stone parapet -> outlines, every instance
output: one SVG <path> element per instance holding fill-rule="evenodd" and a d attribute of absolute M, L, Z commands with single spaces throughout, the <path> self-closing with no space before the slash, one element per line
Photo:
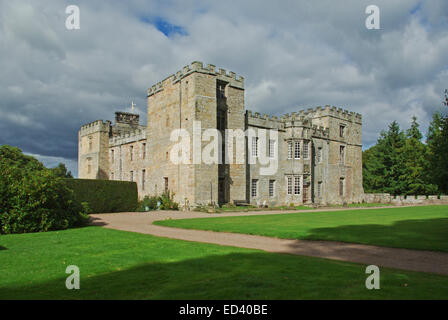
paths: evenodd
<path fill-rule="evenodd" d="M 91 122 L 82 126 L 81 125 L 80 132 L 79 130 L 81 136 L 87 135 L 96 132 L 108 132 L 110 129 L 111 125 L 111 121 L 108 120 L 103 122 L 103 120 L 98 120 Z"/>
<path fill-rule="evenodd" d="M 192 73 L 196 72 L 208 74 L 216 76 L 217 79 L 229 83 L 230 86 L 241 89 L 244 89 L 244 79 L 242 76 L 238 76 L 232 71 L 228 72 L 224 69 L 221 68 L 217 70 L 215 65 L 209 63 L 206 67 L 202 62 L 197 61 L 193 61 L 190 65 L 184 66 L 182 70 L 176 72 L 176 73 L 169 76 L 163 80 L 157 83 L 148 89 L 147 94 L 148 97 L 154 94 L 163 90 L 167 80 L 174 84 Z"/>
<path fill-rule="evenodd" d="M 371 194 L 366 193 L 363 198 L 365 203 L 388 203 L 397 205 L 416 204 L 448 204 L 448 195 L 440 195 L 442 196 L 434 195 L 401 195 L 393 196 L 387 193 L 369 193 Z"/>
<path fill-rule="evenodd" d="M 331 116 L 340 119 L 361 124 L 362 124 L 362 115 L 358 113 L 349 111 L 341 108 L 337 108 L 334 106 L 325 105 L 327 106 L 323 107 L 319 106 L 311 111 L 313 116 L 313 117 L 324 116 Z"/>
<path fill-rule="evenodd" d="M 250 126 L 259 127 L 271 129 L 284 130 L 284 122 L 278 119 L 278 117 L 274 116 L 270 116 L 266 114 L 261 115 L 261 114 L 257 112 L 253 113 L 252 111 L 248 110 L 247 109 L 246 114 L 246 115 L 249 127 Z"/>
<path fill-rule="evenodd" d="M 122 145 L 146 139 L 146 130 L 142 129 L 142 130 L 138 129 L 137 130 L 129 132 L 123 133 L 124 134 L 114 136 L 109 139 L 109 143 L 110 147 Z"/>

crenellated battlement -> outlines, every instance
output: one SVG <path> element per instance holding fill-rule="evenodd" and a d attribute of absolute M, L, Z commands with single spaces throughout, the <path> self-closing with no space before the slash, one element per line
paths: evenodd
<path fill-rule="evenodd" d="M 112 136 L 109 140 L 109 145 L 112 146 L 116 146 L 138 141 L 147 139 L 146 138 L 146 130 L 144 129 L 136 129 L 136 130 Z"/>
<path fill-rule="evenodd" d="M 163 90 L 163 81 L 161 81 L 149 88 L 147 92 L 148 97 L 154 94 Z"/>
<path fill-rule="evenodd" d="M 313 117 L 332 116 L 341 119 L 349 121 L 362 122 L 362 118 L 361 114 L 342 109 L 343 108 L 337 108 L 334 106 L 327 105 L 324 107 L 319 106 L 315 108 L 309 108 L 306 110 L 301 110 L 297 112 L 292 112 L 291 115 L 286 114 L 280 118 L 286 121 L 291 117 L 295 115 L 295 117 L 308 117 L 315 118 Z"/>
<path fill-rule="evenodd" d="M 280 117 L 281 121 L 288 122 L 293 122 L 291 121 L 300 122 L 304 122 L 304 124 L 311 121 L 311 118 L 309 113 L 302 110 L 299 112 L 291 112 L 291 114 L 287 113 Z"/>
<path fill-rule="evenodd" d="M 267 114 L 263 114 L 262 116 L 259 112 L 254 112 L 254 114 L 251 110 L 247 110 L 246 113 L 248 118 L 252 118 L 266 120 L 270 121 L 279 122 L 280 121 L 277 116 L 271 116 Z"/>
<path fill-rule="evenodd" d="M 241 89 L 244 89 L 244 77 L 240 76 L 237 77 L 236 73 L 231 71 L 227 72 L 225 69 L 219 68 L 217 72 L 216 66 L 212 64 L 208 64 L 206 67 L 201 61 L 195 61 L 188 65 L 184 66 L 182 69 L 171 75 L 149 88 L 147 93 L 148 97 L 158 92 L 162 91 L 168 82 L 174 84 L 178 82 L 182 79 L 191 74 L 195 72 L 203 73 L 212 75 L 216 76 L 219 80 L 223 81 L 228 82 L 230 86 Z"/>
<path fill-rule="evenodd" d="M 262 115 L 258 112 L 253 113 L 252 111 L 248 110 L 246 112 L 247 119 L 250 126 L 262 127 L 263 128 L 282 130 L 284 129 L 284 124 L 283 122 L 279 120 L 277 116 L 270 116 L 266 114 Z"/>
<path fill-rule="evenodd" d="M 248 120 L 248 124 L 254 126 L 284 129 L 291 127 L 303 127 L 310 128 L 313 136 L 325 138 L 329 138 L 329 128 L 325 128 L 321 126 L 313 125 L 313 118 L 316 118 L 326 116 L 331 116 L 340 119 L 361 124 L 362 122 L 362 117 L 360 114 L 332 106 L 327 106 L 323 107 L 319 106 L 318 107 L 289 113 L 283 115 L 279 118 L 275 116 L 270 116 L 266 114 L 261 115 L 259 112 L 254 112 L 247 110 L 246 112 Z"/>
<path fill-rule="evenodd" d="M 324 116 L 330 116 L 344 120 L 353 122 L 362 123 L 362 115 L 358 113 L 353 112 L 340 108 L 338 108 L 334 106 L 327 105 L 324 107 L 319 106 L 313 110 L 313 116 L 317 117 Z"/>
<path fill-rule="evenodd" d="M 139 121 L 140 117 L 139 114 L 137 114 L 126 112 L 119 111 L 115 112 L 115 123 L 117 124 L 121 124 L 133 126 L 139 126 Z"/>
<path fill-rule="evenodd" d="M 285 128 L 297 127 L 310 128 L 311 128 L 312 122 L 311 124 L 311 119 L 306 117 L 297 117 L 296 115 L 292 115 L 292 116 L 285 118 L 284 122 Z"/>
<path fill-rule="evenodd" d="M 81 135 L 86 135 L 90 134 L 94 132 L 102 132 L 109 131 L 112 124 L 111 121 L 107 120 L 105 121 L 101 120 L 97 120 L 81 126 L 80 130 L 79 131 Z"/>

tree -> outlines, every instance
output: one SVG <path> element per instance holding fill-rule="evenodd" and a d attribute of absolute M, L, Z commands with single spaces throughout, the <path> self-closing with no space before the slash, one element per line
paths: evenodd
<path fill-rule="evenodd" d="M 58 166 L 51 169 L 57 177 L 68 178 L 74 178 L 70 170 L 69 172 L 64 163 L 59 163 Z"/>
<path fill-rule="evenodd" d="M 438 185 L 439 192 L 444 193 L 448 193 L 448 122 L 448 116 L 445 116 L 440 112 L 435 113 L 428 129 L 427 139 L 427 143 L 429 150 L 430 174 L 434 183 Z M 448 92 L 446 89 L 443 104 L 448 107 Z"/>
<path fill-rule="evenodd" d="M 64 229 L 85 224 L 89 220 L 81 203 L 74 200 L 73 191 L 68 188 L 63 178 L 56 176 L 53 170 L 47 169 L 35 158 L 23 154 L 20 149 L 4 145 L 0 149 L 0 233 L 4 234 L 15 233 L 35 232 Z"/>
<path fill-rule="evenodd" d="M 443 104 L 446 106 L 448 106 L 448 89 L 445 89 L 444 94 L 444 99 Z"/>
<path fill-rule="evenodd" d="M 384 192 L 394 194 L 401 194 L 405 189 L 406 182 L 401 179 L 405 174 L 404 164 L 405 160 L 403 152 L 406 141 L 405 134 L 401 131 L 397 122 L 393 121 L 389 126 L 388 131 L 382 131 L 376 145 L 365 151 L 363 157 L 364 187 L 366 192 Z"/>
<path fill-rule="evenodd" d="M 441 134 L 442 125 L 443 117 L 441 113 L 442 112 L 435 112 L 432 117 L 432 120 L 428 128 L 427 138 L 426 143 L 430 146 L 435 143 L 435 142 L 439 137 Z"/>
<path fill-rule="evenodd" d="M 416 116 L 413 116 L 412 119 L 411 123 L 411 127 L 406 131 L 406 137 L 409 139 L 414 139 L 420 142 L 423 137 L 419 129 L 419 124 L 418 124 Z"/>
<path fill-rule="evenodd" d="M 406 142 L 402 152 L 405 159 L 404 166 L 404 173 L 401 179 L 405 181 L 404 194 L 434 194 L 437 190 L 437 186 L 431 182 L 428 173 L 430 168 L 429 159 L 429 150 L 428 146 L 421 142 L 422 137 L 423 137 L 419 129 L 419 125 L 415 116 L 412 117 L 411 127 L 406 132 Z"/>
<path fill-rule="evenodd" d="M 376 145 L 363 152 L 363 179 L 365 192 L 385 192 L 393 194 L 421 194 L 448 193 L 448 116 L 444 116 L 441 112 L 436 112 L 433 117 L 428 129 L 426 144 L 421 141 L 422 137 L 416 117 L 412 117 L 411 127 L 404 133 L 400 130 L 396 120 L 390 124 L 388 131 L 382 131 Z M 445 90 L 443 104 L 448 107 L 448 90 Z"/>
<path fill-rule="evenodd" d="M 405 143 L 405 134 L 401 131 L 397 122 L 393 121 L 389 126 L 388 130 L 385 134 L 383 133 L 378 142 L 379 151 L 382 158 L 382 164 L 384 168 L 384 180 L 383 191 L 392 194 L 402 194 L 405 188 L 405 183 L 401 178 L 404 174 L 404 159 L 403 150 Z"/>
<path fill-rule="evenodd" d="M 385 167 L 383 161 L 383 157 L 377 144 L 368 149 L 363 152 L 363 183 L 364 191 L 368 193 L 384 192 L 384 185 Z"/>

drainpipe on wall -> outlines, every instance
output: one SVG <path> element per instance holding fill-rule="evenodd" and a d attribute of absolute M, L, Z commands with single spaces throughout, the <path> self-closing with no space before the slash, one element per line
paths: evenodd
<path fill-rule="evenodd" d="M 181 123 L 182 121 L 182 114 L 181 110 L 182 104 L 182 79 L 180 79 L 179 84 L 179 129 L 183 128 L 182 127 Z M 177 191 L 179 195 L 180 189 L 180 182 L 181 184 L 180 177 L 180 164 L 178 164 L 178 189 Z"/>

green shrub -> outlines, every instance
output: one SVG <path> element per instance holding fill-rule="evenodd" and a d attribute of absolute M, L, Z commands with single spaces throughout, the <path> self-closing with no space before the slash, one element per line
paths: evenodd
<path fill-rule="evenodd" d="M 32 157 L 24 155 L 20 149 L 4 145 L 0 149 L 0 233 L 4 234 L 49 231 L 84 225 L 88 222 L 87 212 L 81 203 L 75 199 L 72 191 L 66 187 L 64 180 L 56 175 L 53 171 L 46 168 L 39 161 Z"/>
<path fill-rule="evenodd" d="M 86 202 L 92 213 L 132 212 L 136 210 L 138 206 L 138 194 L 136 182 L 102 180 L 80 179 L 64 179 L 67 187 L 73 190 L 75 199 L 79 202 Z"/>
<path fill-rule="evenodd" d="M 168 190 L 169 191 L 164 192 L 159 198 L 160 204 L 160 209 L 163 210 L 178 210 L 179 206 L 179 204 L 174 201 L 174 193 L 173 193 Z"/>
<path fill-rule="evenodd" d="M 159 196 L 145 196 L 143 200 L 139 202 L 138 207 L 136 211 L 142 212 L 160 209 L 161 210 L 179 210 L 179 204 L 174 201 L 174 193 L 168 191 Z"/>
<path fill-rule="evenodd" d="M 139 205 L 137 211 L 143 212 L 145 211 L 149 211 L 158 209 L 158 207 L 159 197 L 155 196 L 145 196 L 143 200 L 139 202 Z"/>

